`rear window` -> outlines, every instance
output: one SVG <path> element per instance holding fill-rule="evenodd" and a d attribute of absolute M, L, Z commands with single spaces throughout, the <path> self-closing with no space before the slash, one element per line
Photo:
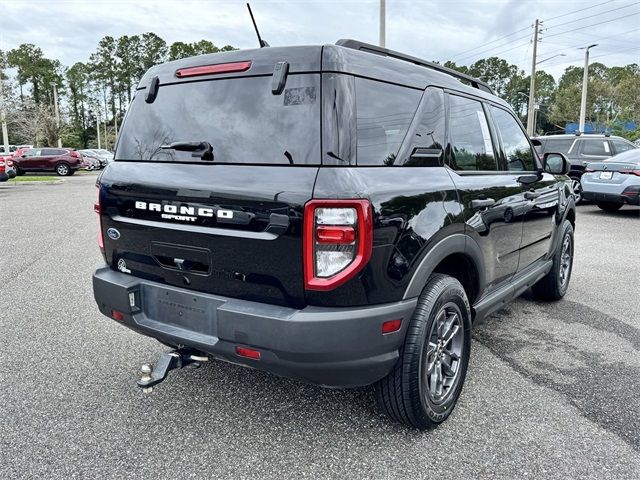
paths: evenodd
<path fill-rule="evenodd" d="M 569 151 L 575 139 L 572 138 L 568 139 L 553 139 L 549 138 L 551 139 L 542 140 L 543 144 L 542 151 L 541 153 L 551 152 L 554 153 L 562 153 L 566 155 Z"/>
<path fill-rule="evenodd" d="M 146 90 L 139 91 L 131 105 L 121 132 L 115 156 L 116 160 L 208 162 L 192 156 L 192 152 L 161 148 L 175 142 L 209 142 L 213 149 L 214 163 L 297 164 L 320 164 L 320 74 L 288 75 L 284 91 L 279 95 L 274 95 L 271 90 L 272 76 L 246 77 L 173 84 L 160 86 L 156 99 L 151 104 L 145 101 Z"/>
<path fill-rule="evenodd" d="M 392 165 L 417 109 L 423 91 L 421 91 L 357 77 L 355 82 L 357 115 L 357 165 Z"/>

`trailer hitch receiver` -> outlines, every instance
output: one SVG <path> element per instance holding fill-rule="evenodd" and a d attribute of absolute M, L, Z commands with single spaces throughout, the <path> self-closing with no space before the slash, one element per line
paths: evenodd
<path fill-rule="evenodd" d="M 161 355 L 155 365 L 149 364 L 142 364 L 141 369 L 142 377 L 137 381 L 137 385 L 142 388 L 144 393 L 151 393 L 155 385 L 165 380 L 169 371 L 182 368 L 189 366 L 196 368 L 200 366 L 201 362 L 208 361 L 208 357 L 194 350 L 188 349 L 178 349 Z"/>

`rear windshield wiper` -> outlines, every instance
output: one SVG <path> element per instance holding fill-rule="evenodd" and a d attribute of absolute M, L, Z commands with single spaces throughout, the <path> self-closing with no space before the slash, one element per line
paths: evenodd
<path fill-rule="evenodd" d="M 174 142 L 170 144 L 161 146 L 160 149 L 171 149 L 179 151 L 188 151 L 193 152 L 191 157 L 198 157 L 204 160 L 214 161 L 213 149 L 210 143 L 206 141 L 202 141 L 200 142 Z"/>

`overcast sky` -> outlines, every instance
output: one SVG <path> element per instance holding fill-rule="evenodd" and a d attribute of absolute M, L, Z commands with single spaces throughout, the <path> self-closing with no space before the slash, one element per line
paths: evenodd
<path fill-rule="evenodd" d="M 640 63 L 640 0 L 507 0 L 501 1 L 387 0 L 387 47 L 431 60 L 453 60 L 460 64 L 469 64 L 479 58 L 497 55 L 530 72 L 532 25 L 536 18 L 544 20 L 538 59 L 542 60 L 560 53 L 567 55 L 548 60 L 539 65 L 557 78 L 568 65 L 582 65 L 583 53 L 578 47 L 599 43 L 592 51 L 592 59 L 610 66 Z M 102 36 L 129 35 L 153 31 L 168 42 L 207 39 L 219 46 L 229 44 L 241 48 L 255 48 L 257 42 L 244 1 L 160 0 L 155 1 L 93 0 L 46 0 L 38 1 L 0 0 L 0 49 L 9 50 L 23 43 L 32 43 L 42 48 L 47 57 L 56 58 L 68 66 L 78 61 L 86 61 Z M 340 38 L 353 38 L 372 43 L 378 42 L 379 1 L 292 0 L 288 1 L 252 0 L 251 4 L 262 35 L 272 45 L 333 43 Z"/>

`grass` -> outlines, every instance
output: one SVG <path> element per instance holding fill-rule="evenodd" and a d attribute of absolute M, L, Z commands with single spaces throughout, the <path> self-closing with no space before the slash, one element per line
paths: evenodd
<path fill-rule="evenodd" d="M 44 176 L 26 175 L 18 176 L 13 179 L 11 179 L 7 182 L 28 182 L 32 181 L 35 182 L 39 182 L 54 181 L 59 179 L 63 177 L 51 176 Z"/>

